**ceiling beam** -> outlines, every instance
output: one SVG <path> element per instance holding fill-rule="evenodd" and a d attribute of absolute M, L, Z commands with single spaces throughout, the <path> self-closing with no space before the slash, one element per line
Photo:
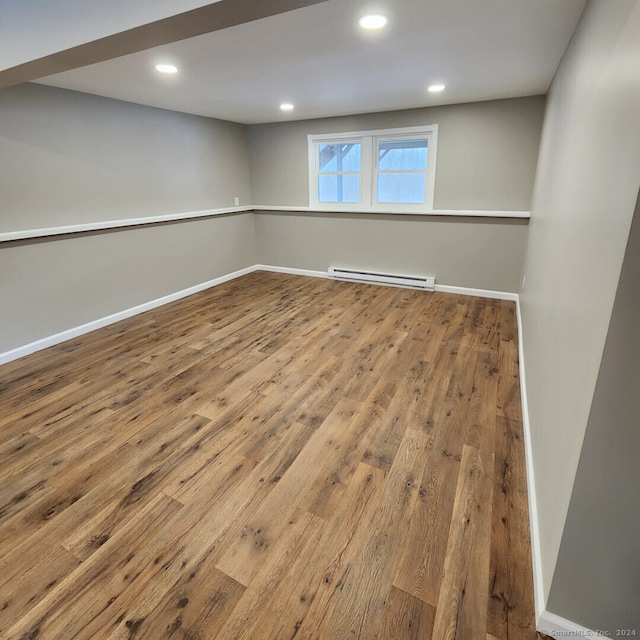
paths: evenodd
<path fill-rule="evenodd" d="M 0 89 L 35 80 L 51 75 L 194 37 L 322 2 L 328 0 L 221 0 L 214 3 L 99 39 L 0 71 Z"/>

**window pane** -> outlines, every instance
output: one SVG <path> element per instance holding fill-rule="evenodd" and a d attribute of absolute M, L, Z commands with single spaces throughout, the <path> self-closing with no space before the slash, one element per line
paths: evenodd
<path fill-rule="evenodd" d="M 318 185 L 318 200 L 321 202 L 333 202 L 358 203 L 360 199 L 360 180 L 359 175 L 353 174 L 345 175 L 320 175 Z"/>
<path fill-rule="evenodd" d="M 425 183 L 426 178 L 424 174 L 414 173 L 402 173 L 400 174 L 388 173 L 378 175 L 377 194 L 377 201 L 380 203 L 424 203 Z"/>
<path fill-rule="evenodd" d="M 391 171 L 404 170 L 425 170 L 427 166 L 427 149 L 428 139 L 399 140 L 394 140 L 380 141 L 378 147 L 378 169 L 382 171 L 391 170 Z"/>
<path fill-rule="evenodd" d="M 319 171 L 324 172 L 360 171 L 361 151 L 361 143 L 339 143 L 337 144 L 322 144 L 318 146 L 319 160 Z"/>

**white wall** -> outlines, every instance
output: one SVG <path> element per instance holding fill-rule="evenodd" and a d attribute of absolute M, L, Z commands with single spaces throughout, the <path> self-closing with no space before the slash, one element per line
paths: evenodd
<path fill-rule="evenodd" d="M 603 350 L 640 181 L 640 2 L 636 0 L 592 0 L 588 5 L 552 85 L 548 101 L 534 193 L 525 266 L 526 286 L 522 294 L 523 330 L 540 537 L 544 598 L 549 594 Z"/>

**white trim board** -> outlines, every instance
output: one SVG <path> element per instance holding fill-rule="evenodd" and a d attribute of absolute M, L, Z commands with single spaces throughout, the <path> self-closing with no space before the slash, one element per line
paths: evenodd
<path fill-rule="evenodd" d="M 378 208 L 374 210 L 355 208 L 351 209 L 341 208 L 315 208 L 308 206 L 299 206 L 253 205 L 254 213 L 267 212 L 317 213 L 324 213 L 382 215 L 415 216 L 464 217 L 506 218 L 530 219 L 530 211 L 484 210 L 460 210 L 436 209 L 429 211 L 402 211 Z"/>
<path fill-rule="evenodd" d="M 487 298 L 516 301 L 518 297 L 516 293 L 464 287 L 435 284 L 435 291 L 438 292 Z M 288 274 L 326 278 L 329 277 L 327 272 L 292 268 L 277 266 L 258 264 L 255 266 L 257 270 L 262 270 Z M 381 284 L 380 286 L 393 286 L 395 285 Z M 374 285 L 377 283 L 370 283 Z"/>
<path fill-rule="evenodd" d="M 525 455 L 525 464 L 527 479 L 527 490 L 530 526 L 530 537 L 534 590 L 534 599 L 536 623 L 539 630 L 540 617 L 545 605 L 545 594 L 543 580 L 539 521 L 537 507 L 536 489 L 533 459 L 531 432 L 529 417 L 525 367 L 524 343 L 520 299 L 516 295 L 516 307 L 518 331 L 518 343 L 519 371 Z"/>
<path fill-rule="evenodd" d="M 570 621 L 545 610 L 541 614 L 538 620 L 537 630 L 556 639 L 579 638 L 581 639 L 588 638 L 594 640 L 604 640 L 612 636 L 606 636 Z"/>
<path fill-rule="evenodd" d="M 329 279 L 328 273 L 325 271 L 319 271 L 302 269 L 260 264 L 254 265 L 254 270 L 268 271 L 278 273 L 311 277 L 315 277 Z"/>
<path fill-rule="evenodd" d="M 519 294 L 508 292 L 473 288 L 435 284 L 435 291 L 437 292 L 448 293 L 460 295 L 465 295 L 478 297 L 504 300 L 517 301 Z"/>
<path fill-rule="evenodd" d="M 339 209 L 329 210 L 313 209 L 307 206 L 296 207 L 290 206 L 256 205 L 245 205 L 199 211 L 105 221 L 65 225 L 53 227 L 28 229 L 13 231 L 0 232 L 0 243 L 54 236 L 115 229 L 171 222 L 186 221 L 235 213 L 264 212 L 274 211 L 308 213 L 348 213 L 378 215 L 476 217 L 529 219 L 530 215 L 528 211 L 448 210 L 435 210 L 427 212 L 418 212 L 386 210 L 376 209 L 375 211 L 357 210 L 344 211 Z"/>
<path fill-rule="evenodd" d="M 230 214 L 230 213 L 253 212 L 253 205 L 241 206 L 215 209 L 192 212 L 142 217 L 108 221 L 66 225 L 54 227 L 5 232 L 0 233 L 0 243 L 21 240 L 94 231 L 98 231 L 178 221 L 184 221 Z"/>

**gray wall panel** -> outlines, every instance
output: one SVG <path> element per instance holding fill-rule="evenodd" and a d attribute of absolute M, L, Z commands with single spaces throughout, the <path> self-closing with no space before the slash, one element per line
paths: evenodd
<path fill-rule="evenodd" d="M 242 204 L 251 204 L 249 169 L 245 126 L 167 111 L 50 87 L 28 84 L 0 91 L 0 192 L 2 196 L 0 215 L 0 232 L 188 212 L 233 206 L 236 195 Z"/>
<path fill-rule="evenodd" d="M 527 232 L 527 220 L 466 218 L 460 219 L 412 216 L 392 216 L 357 214 L 270 213 L 255 213 L 255 220 L 259 262 L 265 264 L 325 271 L 330 265 L 403 274 L 434 275 L 440 284 L 514 292 L 518 289 Z"/>
<path fill-rule="evenodd" d="M 640 466 L 637 461 L 640 450 L 640 266 L 640 199 L 636 209 L 616 296 L 576 477 L 549 600 L 549 609 L 590 628 L 605 631 L 613 638 L 620 637 L 616 630 L 640 630 Z"/>
<path fill-rule="evenodd" d="M 233 206 L 235 194 L 246 204 L 251 202 L 246 132 L 244 126 L 35 85 L 25 85 L 0 92 L 0 195 L 0 232 L 153 216 Z M 256 262 L 252 213 L 184 222 L 0 244 L 1 353 L 215 278 Z"/>
<path fill-rule="evenodd" d="M 591 0 L 586 9 L 556 75 L 549 96 L 532 205 L 525 267 L 526 285 L 521 296 L 526 373 L 539 524 L 544 598 L 549 594 L 583 442 L 638 191 L 640 171 L 640 94 L 637 83 L 640 54 L 640 2 L 636 0 Z M 553 612 L 567 617 L 571 612 L 557 609 Z"/>
<path fill-rule="evenodd" d="M 55 237 L 38 241 L 24 241 L 0 245 L 0 327 L 0 354 L 29 343 L 208 281 L 254 264 L 256 260 L 252 213 L 231 215 L 181 223 L 163 224 L 115 231 Z"/>
<path fill-rule="evenodd" d="M 251 174 L 253 198 L 256 205 L 305 206 L 309 205 L 307 134 L 314 134 L 435 124 L 439 125 L 434 209 L 490 210 L 529 210 L 545 105 L 545 97 L 532 97 L 323 119 L 248 126 L 248 138 L 251 161 Z"/>

